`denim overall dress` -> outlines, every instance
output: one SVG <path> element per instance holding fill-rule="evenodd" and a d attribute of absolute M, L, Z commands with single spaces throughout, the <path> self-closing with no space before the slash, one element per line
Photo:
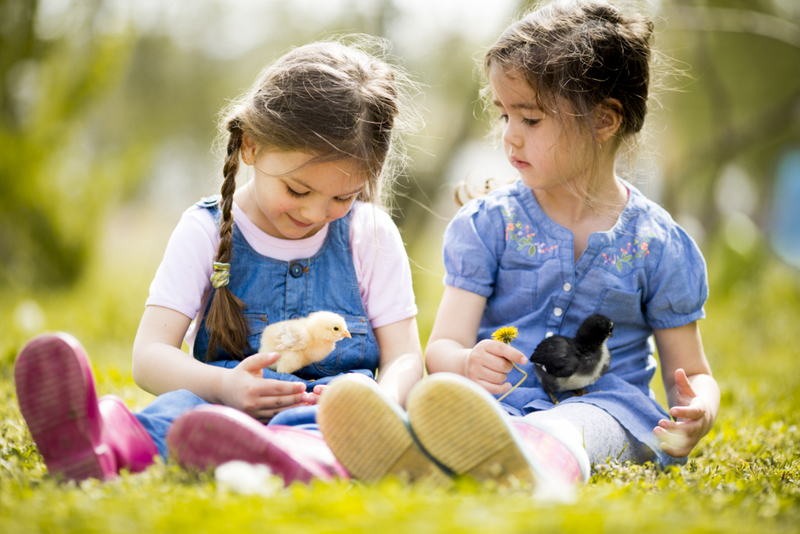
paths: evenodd
<path fill-rule="evenodd" d="M 261 333 L 268 324 L 304 317 L 315 311 L 332 311 L 344 317 L 351 337 L 337 341 L 335 350 L 322 360 L 289 374 L 263 369 L 264 378 L 304 382 L 309 392 L 315 385 L 328 383 L 340 374 L 354 372 L 373 377 L 379 362 L 379 350 L 362 302 L 350 244 L 350 215 L 329 223 L 327 235 L 320 249 L 314 256 L 289 262 L 274 259 L 260 254 L 251 247 L 234 222 L 232 237 L 232 253 L 229 288 L 245 305 L 244 313 L 249 329 L 247 357 L 259 351 Z M 166 434 L 173 420 L 186 411 L 207 402 L 186 389 L 160 395 L 152 404 L 136 415 L 151 435 L 162 456 L 166 456 Z M 203 314 L 193 348 L 193 354 L 196 359 L 216 366 L 233 368 L 240 363 L 222 350 L 218 351 L 215 358 L 207 358 L 209 334 L 205 321 L 208 311 L 207 307 Z M 316 406 L 295 408 L 279 413 L 269 424 L 302 424 L 315 422 Z M 212 196 L 197 203 L 208 210 L 218 226 L 221 217 L 220 196 Z"/>

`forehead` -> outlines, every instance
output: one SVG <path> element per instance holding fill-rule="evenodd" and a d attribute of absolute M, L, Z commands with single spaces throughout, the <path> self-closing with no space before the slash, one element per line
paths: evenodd
<path fill-rule="evenodd" d="M 366 180 L 356 161 L 352 159 L 345 159 L 330 161 L 313 162 L 317 155 L 300 151 L 266 151 L 259 159 L 259 170 L 264 173 L 273 176 L 282 178 L 305 186 L 313 190 L 322 191 L 336 195 L 348 194 L 363 188 Z"/>
<path fill-rule="evenodd" d="M 536 93 L 530 85 L 522 77 L 493 66 L 490 71 L 489 76 L 489 80 L 492 91 L 493 103 L 497 106 L 501 106 L 508 109 L 536 110 L 540 109 L 539 100 Z"/>

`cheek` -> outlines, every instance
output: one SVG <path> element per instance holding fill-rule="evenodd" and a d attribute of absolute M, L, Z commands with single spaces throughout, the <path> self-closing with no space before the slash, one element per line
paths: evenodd
<path fill-rule="evenodd" d="M 343 204 L 332 201 L 328 209 L 328 219 L 333 220 L 338 219 L 345 216 L 348 213 L 352 206 L 352 203 Z"/>

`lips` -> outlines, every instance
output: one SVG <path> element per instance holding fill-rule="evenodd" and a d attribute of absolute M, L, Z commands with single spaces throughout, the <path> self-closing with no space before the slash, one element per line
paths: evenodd
<path fill-rule="evenodd" d="M 513 156 L 510 156 L 509 159 L 512 165 L 516 168 L 526 168 L 530 166 L 530 164 L 529 163 L 522 160 L 520 160 Z"/>
<path fill-rule="evenodd" d="M 303 223 L 299 221 L 287 214 L 287 216 L 292 223 L 296 226 L 300 228 L 309 228 L 313 226 L 313 223 Z"/>

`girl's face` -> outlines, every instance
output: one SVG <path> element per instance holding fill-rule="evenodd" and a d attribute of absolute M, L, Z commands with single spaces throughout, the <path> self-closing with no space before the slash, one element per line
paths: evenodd
<path fill-rule="evenodd" d="M 348 213 L 358 195 L 365 188 L 365 181 L 358 172 L 353 162 L 348 160 L 319 163 L 302 167 L 315 156 L 297 151 L 265 151 L 255 159 L 255 150 L 245 142 L 243 148 L 243 162 L 254 165 L 255 177 L 245 188 L 249 189 L 246 202 L 252 209 L 243 208 L 249 217 L 259 228 L 270 236 L 282 239 L 299 239 L 313 236 L 326 224 L 342 217 Z"/>
<path fill-rule="evenodd" d="M 503 121 L 502 140 L 505 154 L 512 165 L 517 169 L 524 184 L 533 189 L 545 190 L 564 186 L 583 177 L 587 170 L 588 135 L 577 131 L 566 131 L 562 120 L 554 115 L 553 110 L 542 110 L 537 103 L 536 94 L 527 82 L 519 78 L 510 76 L 495 66 L 490 71 L 490 80 L 494 101 Z"/>

